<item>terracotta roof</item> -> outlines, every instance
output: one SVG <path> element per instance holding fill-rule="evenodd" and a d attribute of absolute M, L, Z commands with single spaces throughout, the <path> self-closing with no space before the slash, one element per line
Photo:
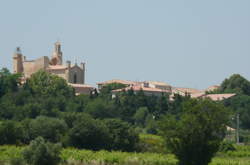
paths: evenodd
<path fill-rule="evenodd" d="M 124 90 L 126 91 L 131 90 L 138 91 L 142 90 L 146 92 L 164 92 L 165 93 L 170 91 L 166 90 L 163 90 L 156 88 L 145 87 L 139 86 L 130 86 L 132 87 L 128 87 L 121 89 L 113 90 L 113 92 L 120 92 Z"/>
<path fill-rule="evenodd" d="M 227 93 L 229 94 L 209 94 L 204 96 L 205 98 L 209 98 L 214 101 L 220 101 L 226 99 L 227 99 L 236 95 L 237 94 L 231 93 Z"/>
<path fill-rule="evenodd" d="M 102 82 L 96 84 L 101 85 L 102 85 L 114 83 L 118 83 L 128 85 L 136 84 L 139 82 L 124 80 L 115 79 L 106 81 Z"/>
<path fill-rule="evenodd" d="M 209 91 L 207 92 L 212 91 L 213 91 L 221 87 L 217 85 L 212 85 L 214 86 L 211 86 L 205 89 L 204 91 Z"/>
<path fill-rule="evenodd" d="M 175 87 L 173 88 L 173 92 L 179 93 L 177 92 L 179 92 L 191 94 L 197 93 L 201 93 L 202 91 L 197 89 L 191 88 L 186 88 Z"/>
<path fill-rule="evenodd" d="M 144 82 L 148 83 L 161 86 L 170 86 L 170 85 L 164 82 L 154 81 L 146 81 Z"/>
<path fill-rule="evenodd" d="M 50 66 L 46 69 L 53 70 L 58 70 L 67 69 L 67 66 L 61 65 L 48 65 Z"/>
<path fill-rule="evenodd" d="M 198 93 L 194 93 L 190 95 L 192 99 L 193 98 L 199 98 L 205 95 L 205 92 L 202 92 Z"/>
<path fill-rule="evenodd" d="M 92 85 L 82 84 L 75 84 L 69 83 L 67 84 L 73 87 L 84 88 L 95 88 L 91 86 Z"/>

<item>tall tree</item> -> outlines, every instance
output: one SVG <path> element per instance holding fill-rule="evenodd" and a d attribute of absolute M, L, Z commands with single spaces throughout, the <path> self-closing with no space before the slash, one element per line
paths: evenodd
<path fill-rule="evenodd" d="M 219 91 L 219 92 L 223 92 L 227 93 L 232 92 L 240 94 L 250 95 L 250 82 L 239 74 L 234 74 L 229 78 L 224 80 L 221 85 Z"/>
<path fill-rule="evenodd" d="M 53 96 L 53 97 L 57 96 L 72 97 L 74 94 L 73 90 L 74 91 L 72 87 L 68 86 L 65 80 L 55 75 L 49 73 L 42 70 L 40 70 L 32 75 L 30 79 L 28 79 L 25 85 L 25 88 L 29 90 L 35 95 L 41 97 Z"/>
<path fill-rule="evenodd" d="M 164 137 L 168 148 L 175 154 L 179 161 L 179 165 L 207 165 L 211 160 L 215 153 L 218 151 L 220 143 L 224 139 L 226 129 L 225 126 L 227 124 L 229 117 L 227 109 L 223 105 L 215 103 L 210 100 L 191 100 L 186 102 L 183 106 L 183 110 L 182 114 L 178 117 L 167 115 L 160 123 L 160 128 L 162 136 Z"/>
<path fill-rule="evenodd" d="M 14 92 L 18 90 L 18 86 L 20 83 L 20 79 L 21 75 L 19 74 L 11 74 L 8 69 L 4 68 L 0 70 L 0 97 L 7 93 L 8 92 Z"/>

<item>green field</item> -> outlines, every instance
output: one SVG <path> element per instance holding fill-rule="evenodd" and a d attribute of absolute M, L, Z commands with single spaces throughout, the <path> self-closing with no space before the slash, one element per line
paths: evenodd
<path fill-rule="evenodd" d="M 147 153 L 131 153 L 121 152 L 113 151 L 115 152 L 101 151 L 96 152 L 88 150 L 80 150 L 69 148 L 62 150 L 61 157 L 63 161 L 62 164 L 68 164 L 75 165 L 73 164 L 82 165 L 140 165 L 176 165 L 177 161 L 173 155 L 169 154 Z M 215 157 L 210 165 L 250 165 L 250 146 L 237 146 L 237 151 L 232 151 L 225 153 L 218 153 L 216 157 Z M 21 157 L 21 152 L 25 147 L 7 146 L 0 146 L 0 164 L 8 163 L 11 158 L 16 157 L 16 158 Z"/>

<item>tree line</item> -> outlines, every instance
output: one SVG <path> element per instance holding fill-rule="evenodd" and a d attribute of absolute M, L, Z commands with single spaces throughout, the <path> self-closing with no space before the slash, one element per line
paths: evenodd
<path fill-rule="evenodd" d="M 235 126 L 229 117 L 237 113 L 241 114 L 241 120 L 240 127 L 245 130 L 250 128 L 250 91 L 250 82 L 240 75 L 234 75 L 222 82 L 220 88 L 209 93 L 226 93 L 233 92 L 238 94 L 230 99 L 217 102 L 207 99 L 192 99 L 187 94 L 186 96 L 174 95 L 173 101 L 170 101 L 168 95 L 164 94 L 160 97 L 152 96 L 147 96 L 141 91 L 135 93 L 134 90 L 124 91 L 112 99 L 111 91 L 125 86 L 121 84 L 110 84 L 103 87 L 100 92 L 94 91 L 87 95 L 82 95 L 76 96 L 73 88 L 67 85 L 64 79 L 41 70 L 30 77 L 25 83 L 21 83 L 21 74 L 11 74 L 7 69 L 3 68 L 0 72 L 0 145 L 5 144 L 14 144 L 19 145 L 28 144 L 33 140 L 41 137 L 47 141 L 53 143 L 61 143 L 63 147 L 72 147 L 95 150 L 101 150 L 140 151 L 139 142 L 139 134 L 144 133 L 161 135 L 165 140 L 167 148 L 177 156 L 180 165 L 191 165 L 196 164 L 205 165 L 210 162 L 213 155 L 218 151 L 221 142 L 224 138 L 226 133 L 225 125 Z"/>

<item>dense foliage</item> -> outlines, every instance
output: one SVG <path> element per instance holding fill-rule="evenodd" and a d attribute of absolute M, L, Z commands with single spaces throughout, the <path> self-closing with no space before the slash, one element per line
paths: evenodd
<path fill-rule="evenodd" d="M 45 140 L 41 137 L 39 137 L 34 140 L 31 143 L 28 147 L 23 150 L 23 157 L 26 162 L 31 165 L 58 165 L 61 160 L 60 154 L 61 148 L 62 147 L 58 144 L 54 144 L 49 142 L 45 142 Z"/>
<path fill-rule="evenodd" d="M 166 155 L 153 153 L 131 153 L 115 151 L 110 152 L 104 151 L 100 151 L 96 152 L 88 150 L 82 150 L 70 148 L 65 148 L 67 149 L 62 149 L 60 156 L 62 160 L 61 164 L 78 165 L 84 164 L 85 165 L 143 165 L 177 165 L 177 160 L 173 155 L 169 154 Z M 237 150 L 219 153 L 212 161 L 209 165 L 250 165 L 250 146 L 235 146 Z M 16 160 L 20 160 L 22 156 L 22 152 L 25 148 L 24 147 L 8 146 L 0 146 L 0 163 L 4 164 L 5 162 L 8 163 L 8 160 L 15 158 Z M 25 165 L 20 162 L 19 161 L 19 165 Z"/>
<path fill-rule="evenodd" d="M 219 91 L 227 93 L 234 93 L 248 95 L 250 96 L 250 82 L 246 79 L 240 75 L 239 74 L 235 74 L 233 75 L 229 78 L 224 80 L 221 85 L 219 89 Z"/>
<path fill-rule="evenodd" d="M 207 165 L 211 160 L 214 155 L 218 150 L 223 139 L 224 139 L 226 130 L 225 126 L 228 121 L 228 111 L 221 105 L 205 99 L 200 101 L 194 100 L 189 101 L 184 104 L 183 113 L 179 116 L 168 115 L 161 120 L 160 127 L 161 133 L 166 141 L 167 148 L 168 148 L 175 154 L 179 161 L 179 165 Z"/>
<path fill-rule="evenodd" d="M 26 145 L 36 138 L 41 137 L 44 139 L 44 143 L 61 143 L 63 147 L 74 147 L 79 149 L 102 150 L 135 151 L 164 153 L 175 150 L 167 145 L 169 148 L 164 148 L 165 142 L 162 138 L 157 138 L 153 136 L 144 138 L 144 142 L 139 140 L 139 134 L 159 134 L 159 127 L 158 123 L 163 117 L 165 121 L 160 123 L 168 137 L 175 136 L 182 138 L 188 138 L 192 137 L 192 144 L 185 143 L 188 151 L 186 156 L 184 152 L 180 154 L 183 159 L 188 155 L 192 155 L 196 153 L 188 150 L 195 145 L 200 150 L 205 148 L 209 149 L 208 157 L 211 157 L 218 148 L 218 144 L 224 136 L 224 129 L 220 126 L 227 121 L 223 117 L 218 119 L 218 113 L 225 109 L 223 105 L 231 109 L 234 115 L 240 113 L 240 127 L 242 130 L 241 139 L 245 142 L 250 139 L 249 133 L 250 125 L 250 85 L 249 81 L 239 75 L 234 75 L 221 83 L 221 88 L 212 93 L 228 93 L 235 92 L 237 95 L 229 99 L 216 103 L 211 101 L 193 100 L 188 96 L 174 95 L 170 102 L 169 96 L 165 94 L 159 97 L 145 95 L 143 91 L 135 92 L 132 90 L 124 91 L 112 98 L 111 90 L 126 87 L 121 84 L 112 84 L 105 86 L 99 91 L 95 90 L 88 95 L 82 95 L 76 96 L 72 87 L 68 86 L 65 80 L 56 76 L 43 71 L 40 71 L 32 75 L 25 83 L 21 83 L 21 74 L 12 74 L 6 69 L 0 70 L 0 145 L 7 144 Z M 235 128 L 235 121 L 230 121 L 229 126 Z M 189 129 L 181 125 L 189 126 L 188 124 L 195 125 Z M 208 162 L 211 159 L 198 156 Z M 206 137 L 204 133 L 212 133 Z M 209 122 L 212 127 L 206 127 Z M 202 128 L 200 133 L 196 131 Z M 214 128 L 214 132 L 209 132 Z M 179 148 L 177 152 L 182 152 Z M 214 122 L 215 118 L 218 123 Z M 223 114 L 227 114 L 228 110 Z M 204 111 L 208 113 L 200 113 Z M 165 136 L 165 140 L 169 138 Z"/>
<path fill-rule="evenodd" d="M 47 141 L 55 143 L 60 142 L 65 146 L 73 146 L 73 147 L 97 150 L 105 149 L 110 150 L 133 151 L 141 150 L 138 147 L 138 134 L 142 132 L 157 133 L 157 120 L 160 116 L 169 112 L 173 112 L 175 102 L 170 103 L 165 95 L 161 97 L 149 96 L 144 95 L 143 90 L 136 94 L 132 91 L 124 92 L 113 99 L 111 96 L 111 90 L 124 87 L 122 84 L 112 84 L 105 86 L 99 93 L 93 92 L 89 95 L 83 95 L 75 96 L 73 88 L 67 85 L 66 81 L 56 76 L 43 71 L 42 70 L 34 74 L 23 84 L 20 83 L 20 75 L 16 74 L 11 74 L 6 68 L 0 71 L 0 127 L 1 140 L 0 138 L 0 144 L 28 144 L 37 137 L 42 137 Z"/>

